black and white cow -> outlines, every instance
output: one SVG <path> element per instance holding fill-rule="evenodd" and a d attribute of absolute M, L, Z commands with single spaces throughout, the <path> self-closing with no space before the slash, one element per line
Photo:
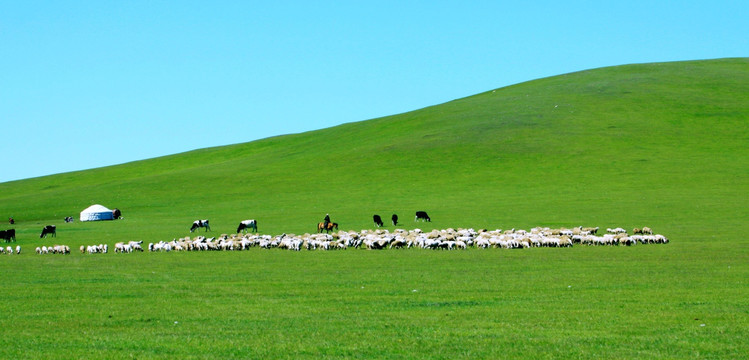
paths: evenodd
<path fill-rule="evenodd" d="M 383 227 L 384 225 L 382 220 L 380 216 L 380 215 L 375 214 L 374 216 L 373 214 L 373 219 L 375 226 L 379 227 Z"/>
<path fill-rule="evenodd" d="M 52 235 L 52 237 L 56 237 L 56 226 L 54 225 L 48 225 L 44 227 L 40 235 L 40 238 L 44 238 L 48 235 Z"/>
<path fill-rule="evenodd" d="M 15 241 L 15 229 L 11 229 L 7 230 L 1 230 L 0 233 L 0 239 L 6 240 L 4 241 L 7 242 Z"/>
<path fill-rule="evenodd" d="M 195 220 L 192 225 L 190 229 L 190 232 L 194 232 L 195 230 L 199 228 L 204 227 L 206 232 L 211 230 L 209 224 L 209 220 Z"/>
<path fill-rule="evenodd" d="M 257 221 L 254 219 L 249 219 L 251 220 L 247 220 L 241 221 L 237 229 L 237 233 L 242 232 L 246 233 L 248 228 L 251 229 L 251 232 L 257 232 Z"/>
<path fill-rule="evenodd" d="M 425 211 L 417 211 L 415 214 L 415 221 L 421 220 L 424 221 L 431 222 L 431 220 L 430 218 Z"/>

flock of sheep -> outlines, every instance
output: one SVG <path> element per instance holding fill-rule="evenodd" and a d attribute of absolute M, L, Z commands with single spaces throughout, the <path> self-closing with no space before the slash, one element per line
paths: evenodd
<path fill-rule="evenodd" d="M 472 248 L 494 248 L 515 249 L 537 247 L 571 247 L 576 244 L 589 245 L 630 246 L 640 244 L 664 244 L 669 242 L 668 238 L 659 234 L 654 234 L 649 228 L 635 229 L 630 236 L 624 228 L 607 229 L 606 234 L 598 235 L 598 228 L 590 228 L 578 227 L 570 229 L 556 229 L 537 227 L 528 231 L 520 229 L 502 230 L 449 229 L 426 232 L 419 229 L 407 230 L 399 229 L 392 232 L 383 229 L 355 231 L 344 231 L 298 235 L 284 234 L 276 236 L 255 234 L 224 234 L 218 237 L 198 236 L 194 238 L 188 237 L 144 245 L 142 241 L 118 242 L 114 247 L 114 253 L 151 252 L 192 251 L 241 251 L 255 247 L 263 249 L 314 250 L 330 250 L 354 248 L 364 248 L 373 250 L 401 248 L 411 248 L 453 250 Z M 80 253 L 96 254 L 108 252 L 108 246 L 105 244 L 80 246 Z"/>

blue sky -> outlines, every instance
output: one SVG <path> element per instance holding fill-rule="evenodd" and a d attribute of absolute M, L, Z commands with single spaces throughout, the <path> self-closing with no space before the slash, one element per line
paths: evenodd
<path fill-rule="evenodd" d="M 0 4 L 0 124 L 2 128 L 0 182 L 105 166 L 203 148 L 245 142 L 277 135 L 301 132 L 405 112 L 529 80 L 593 68 L 623 64 L 749 56 L 749 5 L 746 1 L 472 1 L 272 1 L 11 1 Z"/>

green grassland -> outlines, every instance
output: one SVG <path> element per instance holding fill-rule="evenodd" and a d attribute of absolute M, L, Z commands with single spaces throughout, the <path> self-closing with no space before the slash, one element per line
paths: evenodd
<path fill-rule="evenodd" d="M 0 217 L 13 216 L 23 255 L 1 257 L 0 358 L 744 358 L 749 351 L 745 341 L 749 336 L 749 221 L 749 58 L 617 66 L 535 80 L 403 114 L 341 125 L 331 128 L 72 173 L 0 183 Z M 71 246 L 132 240 L 155 242 L 185 236 L 193 219 L 210 219 L 214 235 L 233 232 L 241 219 L 258 218 L 260 232 L 270 234 L 312 232 L 326 212 L 347 231 L 372 228 L 371 214 L 400 214 L 404 228 L 529 228 L 535 226 L 650 227 L 672 239 L 668 245 L 558 249 L 436 251 L 416 250 L 301 252 L 256 249 L 237 253 L 176 253 L 37 256 L 33 247 L 61 243 Z M 61 220 L 95 203 L 123 209 L 123 221 L 66 224 Z M 42 225 L 57 224 L 57 239 L 38 239 Z M 428 210 L 433 223 L 412 223 L 415 210 Z"/>

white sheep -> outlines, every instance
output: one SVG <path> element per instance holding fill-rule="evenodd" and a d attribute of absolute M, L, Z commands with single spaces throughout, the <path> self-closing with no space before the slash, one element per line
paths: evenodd
<path fill-rule="evenodd" d="M 130 251 L 127 252 L 138 251 L 144 252 L 142 251 L 144 251 L 141 245 L 143 243 L 142 239 L 141 241 L 129 241 L 127 245 L 131 246 L 130 247 Z"/>

